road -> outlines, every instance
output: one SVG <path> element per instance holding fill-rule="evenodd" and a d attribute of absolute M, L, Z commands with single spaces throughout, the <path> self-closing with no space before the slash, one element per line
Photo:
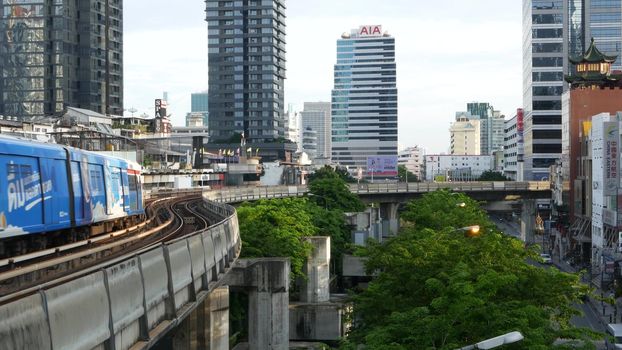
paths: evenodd
<path fill-rule="evenodd" d="M 571 324 L 577 327 L 585 327 L 604 334 L 605 330 L 604 320 L 602 320 L 600 314 L 594 309 L 596 308 L 588 303 L 578 304 L 574 304 L 575 308 L 581 312 L 582 316 L 576 316 L 571 319 Z M 493 214 L 488 215 L 492 221 L 502 232 L 515 238 L 520 239 L 520 225 L 515 221 Z M 566 270 L 560 266 L 554 265 L 545 265 L 538 263 L 534 263 L 543 267 L 554 267 L 566 272 L 574 272 L 568 268 Z M 604 342 L 600 341 L 595 343 L 598 349 L 606 349 Z"/>

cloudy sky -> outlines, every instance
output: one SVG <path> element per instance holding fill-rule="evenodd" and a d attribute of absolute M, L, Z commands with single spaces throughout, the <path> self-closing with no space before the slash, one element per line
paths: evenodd
<path fill-rule="evenodd" d="M 521 2 L 514 0 L 450 0 L 438 1 L 416 0 L 287 0 L 287 79 L 285 83 L 286 103 L 301 108 L 304 101 L 330 101 L 337 40 L 342 33 L 363 24 L 380 24 L 396 38 L 396 53 L 399 101 L 399 145 L 404 146 L 421 145 L 430 153 L 446 152 L 449 144 L 449 125 L 456 111 L 465 110 L 467 101 L 489 102 L 509 119 L 522 104 L 522 59 Z M 204 20 L 204 0 L 177 0 L 174 6 L 167 0 L 130 0 L 124 2 L 125 109 L 135 108 L 138 113 L 153 113 L 153 100 L 167 91 L 174 124 L 183 125 L 185 114 L 190 110 L 190 93 L 207 90 L 207 24 Z"/>

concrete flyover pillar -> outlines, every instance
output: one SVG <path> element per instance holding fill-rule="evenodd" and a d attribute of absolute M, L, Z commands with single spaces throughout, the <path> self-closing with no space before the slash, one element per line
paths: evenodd
<path fill-rule="evenodd" d="M 535 232 L 536 206 L 536 201 L 533 199 L 522 199 L 521 224 L 521 240 L 528 244 L 533 244 L 535 241 L 534 230 Z"/>
<path fill-rule="evenodd" d="M 397 235 L 399 230 L 399 214 L 398 216 L 399 203 L 389 202 L 391 203 L 380 203 L 380 215 L 383 222 L 383 236 L 388 237 Z"/>
<path fill-rule="evenodd" d="M 242 287 L 248 292 L 249 298 L 248 316 L 249 320 L 249 350 L 287 350 L 289 346 L 289 282 L 290 262 L 288 258 L 262 258 L 258 259 L 238 259 L 223 282 L 232 287 Z"/>
<path fill-rule="evenodd" d="M 229 288 L 225 286 L 213 290 L 206 299 L 183 320 L 172 335 L 170 347 L 175 350 L 229 350 Z"/>
<path fill-rule="evenodd" d="M 330 278 L 330 260 L 331 244 L 330 237 L 307 237 L 307 241 L 309 241 L 314 248 L 303 269 L 308 279 L 302 281 L 301 296 L 301 302 L 314 303 L 328 302 L 330 298 L 329 286 Z"/>

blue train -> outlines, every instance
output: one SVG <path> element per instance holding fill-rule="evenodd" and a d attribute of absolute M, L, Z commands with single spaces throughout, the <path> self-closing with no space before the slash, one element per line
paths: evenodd
<path fill-rule="evenodd" d="M 144 216 L 140 165 L 129 161 L 60 145 L 40 143 L 0 135 L 0 256 L 18 254 L 33 249 L 46 247 L 52 240 L 73 241 L 78 237 L 82 238 L 135 224 Z"/>

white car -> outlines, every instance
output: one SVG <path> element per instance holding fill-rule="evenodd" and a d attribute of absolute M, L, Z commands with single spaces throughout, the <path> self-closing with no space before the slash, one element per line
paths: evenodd
<path fill-rule="evenodd" d="M 551 264 L 552 262 L 550 254 L 542 253 L 544 254 L 540 254 L 541 259 L 544 264 Z"/>

